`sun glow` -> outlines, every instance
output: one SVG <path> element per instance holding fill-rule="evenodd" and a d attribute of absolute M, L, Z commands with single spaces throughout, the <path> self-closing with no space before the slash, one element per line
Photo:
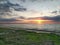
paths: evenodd
<path fill-rule="evenodd" d="M 45 19 L 34 19 L 30 20 L 26 19 L 25 20 L 21 19 L 19 19 L 15 22 L 25 23 L 30 24 L 50 24 L 54 23 L 54 21 Z"/>
<path fill-rule="evenodd" d="M 42 20 L 34 20 L 37 24 L 41 24 L 42 22 Z"/>
<path fill-rule="evenodd" d="M 35 24 L 40 24 L 51 23 L 53 21 L 49 20 L 35 20 L 33 21 L 37 23 Z"/>

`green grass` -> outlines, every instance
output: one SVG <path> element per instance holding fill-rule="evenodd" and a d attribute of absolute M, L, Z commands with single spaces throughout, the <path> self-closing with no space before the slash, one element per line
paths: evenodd
<path fill-rule="evenodd" d="M 30 32 L 22 30 L 15 30 L 15 31 L 11 29 L 7 28 L 0 28 L 0 33 L 4 33 L 5 34 L 0 34 L 0 45 L 42 45 L 43 41 L 50 40 L 52 40 L 53 41 L 55 45 L 60 45 L 60 36 L 55 34 L 40 33 Z"/>

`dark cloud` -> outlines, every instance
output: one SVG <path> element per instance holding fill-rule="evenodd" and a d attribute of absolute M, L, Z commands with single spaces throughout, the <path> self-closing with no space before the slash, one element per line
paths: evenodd
<path fill-rule="evenodd" d="M 17 8 L 19 9 L 15 8 L 13 8 L 17 11 L 26 11 L 26 8 Z"/>
<path fill-rule="evenodd" d="M 7 1 L 5 0 L 0 0 L 1 1 Z"/>
<path fill-rule="evenodd" d="M 27 11 L 25 10 L 27 9 L 22 6 L 18 4 L 14 4 L 8 1 L 6 3 L 0 4 L 0 11 L 6 11 L 6 12 L 10 11 L 10 8 L 12 8 L 16 11 Z"/>
<path fill-rule="evenodd" d="M 13 19 L 6 19 L 0 18 L 0 22 L 9 22 L 16 21 L 16 19 L 11 18 Z"/>
<path fill-rule="evenodd" d="M 56 22 L 60 22 L 60 15 L 52 17 L 39 17 L 31 18 L 27 18 L 28 20 L 33 19 L 41 18 L 45 20 L 51 20 Z M 18 20 L 19 19 L 18 18 L 21 19 L 27 19 L 25 17 L 21 16 L 19 18 L 18 16 L 17 19 L 17 20 L 15 18 L 5 19 L 7 18 L 0 18 L 0 22 L 8 22 L 6 23 L 17 21 L 22 21 L 22 20 Z"/>
<path fill-rule="evenodd" d="M 34 1 L 40 2 L 44 2 L 53 1 L 57 1 L 55 0 L 31 0 L 29 1 L 36 2 Z"/>
<path fill-rule="evenodd" d="M 56 22 L 60 22 L 60 15 L 52 17 L 44 16 L 46 17 L 38 17 L 28 18 L 29 20 L 32 19 L 30 20 L 35 19 L 40 19 L 47 20 L 51 20 Z"/>
<path fill-rule="evenodd" d="M 60 15 L 53 17 L 43 17 L 48 20 L 52 20 L 58 22 L 60 22 Z"/>
<path fill-rule="evenodd" d="M 53 11 L 50 13 L 54 14 L 57 14 L 58 11 Z"/>
<path fill-rule="evenodd" d="M 53 14 L 60 14 L 60 10 L 56 10 L 54 11 L 50 12 Z"/>
<path fill-rule="evenodd" d="M 52 18 L 55 22 L 56 21 L 60 22 L 60 16 L 56 16 Z"/>
<path fill-rule="evenodd" d="M 26 11 L 26 8 L 25 8 L 19 4 L 14 4 L 10 2 L 7 0 L 6 1 L 2 3 L 0 1 L 0 18 L 6 16 L 13 16 L 13 11 L 12 13 L 13 9 L 15 11 Z"/>
<path fill-rule="evenodd" d="M 22 16 L 21 16 L 17 18 L 24 19 L 26 18 Z"/>
<path fill-rule="evenodd" d="M 0 12 L 9 12 L 10 10 L 8 5 L 6 4 L 0 4 Z"/>
<path fill-rule="evenodd" d="M 18 21 L 18 19 L 16 21 L 16 18 L 22 19 L 25 19 L 25 17 L 21 16 L 20 17 L 12 18 L 9 19 L 5 18 L 0 18 L 0 22 L 9 22 Z M 20 19 L 19 21 L 21 21 Z"/>
<path fill-rule="evenodd" d="M 50 2 L 55 1 L 57 0 L 55 0 L 19 0 L 24 3 L 27 2 L 45 2 L 52 1 Z"/>

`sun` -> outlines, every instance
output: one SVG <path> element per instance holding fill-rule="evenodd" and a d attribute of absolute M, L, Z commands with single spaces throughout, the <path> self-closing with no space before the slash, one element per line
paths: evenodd
<path fill-rule="evenodd" d="M 35 24 L 48 24 L 55 23 L 51 20 L 35 20 L 33 21 L 37 23 Z"/>
<path fill-rule="evenodd" d="M 33 20 L 38 24 L 42 24 L 44 21 L 45 20 Z"/>

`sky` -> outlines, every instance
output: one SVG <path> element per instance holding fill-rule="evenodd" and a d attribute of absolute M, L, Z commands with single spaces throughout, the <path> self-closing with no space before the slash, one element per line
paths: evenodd
<path fill-rule="evenodd" d="M 30 18 L 31 19 L 32 18 L 36 18 L 36 17 L 40 18 L 38 17 L 42 18 L 41 17 L 47 20 L 52 20 L 58 22 L 60 22 L 60 0 L 7 0 L 3 1 L 0 1 L 0 22 L 3 21 L 7 20 L 5 21 L 9 20 L 11 21 L 12 20 L 13 21 L 21 19 Z"/>
<path fill-rule="evenodd" d="M 56 14 L 57 16 L 60 12 L 59 13 L 60 9 L 60 0 L 13 0 L 15 3 L 18 3 L 27 9 L 28 10 L 22 13 L 25 13 L 20 15 L 23 15 L 26 17 L 32 17 L 45 16 L 54 16 L 56 15 L 55 14 L 50 13 L 54 11 L 58 11 L 58 13 Z M 12 0 L 9 0 L 12 2 L 13 4 Z M 24 15 L 24 14 L 25 14 L 26 15 Z"/>

